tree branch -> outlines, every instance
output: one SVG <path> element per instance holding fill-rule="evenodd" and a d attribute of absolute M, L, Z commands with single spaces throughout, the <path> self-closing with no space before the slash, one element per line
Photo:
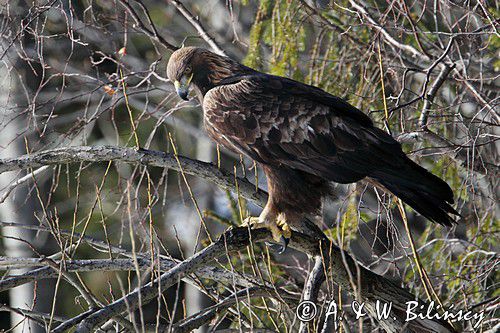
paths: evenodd
<path fill-rule="evenodd" d="M 148 150 L 143 149 L 139 150 L 128 148 L 112 146 L 82 146 L 80 147 L 67 147 L 54 149 L 14 158 L 0 160 L 0 174 L 5 172 L 50 165 L 85 162 L 94 162 L 117 161 L 171 169 L 179 171 L 179 165 L 176 160 L 174 154 Z M 267 193 L 261 190 L 257 190 L 254 184 L 250 183 L 246 178 L 236 177 L 228 172 L 218 168 L 213 164 L 199 161 L 184 157 L 179 156 L 179 160 L 184 172 L 212 182 L 223 189 L 230 190 L 236 188 L 237 181 L 240 193 L 247 199 L 259 205 L 264 205 L 267 200 Z"/>
<path fill-rule="evenodd" d="M 376 20 L 371 17 L 366 8 L 362 5 L 353 0 L 349 0 L 349 3 L 358 11 L 359 15 L 367 19 L 367 21 L 381 33 L 384 35 L 386 43 L 391 45 L 408 53 L 414 57 L 423 60 L 428 61 L 430 60 L 428 56 L 419 51 L 413 47 L 409 45 L 400 43 L 385 30 L 382 25 L 379 24 Z"/>
<path fill-rule="evenodd" d="M 103 308 L 93 313 L 80 323 L 77 328 L 76 332 L 90 332 L 94 329 L 111 318 L 125 311 L 134 309 L 141 305 L 140 303 L 145 304 L 157 297 L 159 292 L 163 292 L 185 276 L 194 272 L 200 267 L 206 266 L 213 260 L 227 253 L 237 251 L 249 245 L 249 240 L 248 229 L 244 227 L 231 229 L 224 233 L 218 240 L 189 258 L 178 264 L 155 280 L 117 300 Z M 252 234 L 252 239 L 256 241 L 271 240 L 269 231 L 262 229 L 257 229 Z M 53 332 L 63 332 L 64 330 L 57 328 Z M 65 330 L 69 328 L 65 326 Z"/>
<path fill-rule="evenodd" d="M 324 273 L 325 268 L 322 256 L 316 256 L 314 259 L 314 265 L 309 275 L 305 285 L 303 291 L 302 301 L 312 301 L 313 303 L 317 303 L 317 298 L 323 282 L 325 281 L 326 277 Z M 311 321 L 309 322 L 302 322 L 299 329 L 299 333 L 304 333 L 314 331 L 314 327 L 312 327 L 313 322 Z"/>
<path fill-rule="evenodd" d="M 100 271 L 113 270 L 128 270 L 131 264 L 135 270 L 135 258 L 141 270 L 151 268 L 150 253 L 139 253 L 133 254 L 128 252 L 122 248 L 114 246 L 88 236 L 83 235 L 77 232 L 70 232 L 59 229 L 60 237 L 71 238 L 75 240 L 82 239 L 82 241 L 102 251 L 106 252 L 111 251 L 114 255 L 118 255 L 128 257 L 128 259 L 103 259 L 81 260 L 66 260 L 64 266 L 68 272 L 78 272 L 100 270 Z M 200 277 L 225 283 L 229 285 L 236 284 L 247 288 L 258 286 L 262 286 L 262 281 L 243 273 L 235 275 L 231 272 L 226 271 L 216 267 L 207 267 L 196 271 L 196 275 Z M 57 277 L 59 274 L 49 267 L 42 267 L 16 276 L 6 277 L 0 281 L 0 292 L 13 288 L 17 286 L 37 280 Z M 0 261 L 0 266 L 10 270 L 9 264 L 15 267 L 35 267 L 40 265 L 47 266 L 43 262 L 41 258 L 13 258 L 3 257 Z M 42 226 L 26 225 L 16 223 L 0 222 L 1 228 L 11 227 L 28 229 L 40 232 L 51 232 L 51 230 Z M 179 261 L 160 254 L 160 269 L 165 271 L 175 266 Z M 59 259 L 58 254 L 48 257 L 54 260 Z M 272 286 L 264 283 L 263 287 L 270 287 Z"/>
<path fill-rule="evenodd" d="M 167 2 L 171 3 L 189 22 L 197 31 L 201 38 L 217 53 L 223 56 L 227 56 L 225 52 L 217 43 L 214 38 L 209 35 L 206 30 L 201 24 L 198 19 L 193 16 L 189 11 L 180 1 L 174 0 L 168 0 Z"/>
<path fill-rule="evenodd" d="M 58 277 L 59 273 L 45 263 L 42 258 L 18 258 L 0 257 L 0 266 L 2 270 L 7 270 L 15 268 L 40 267 L 19 275 L 7 277 L 0 281 L 0 292 L 7 290 L 32 281 Z M 119 258 L 121 259 L 97 259 L 75 260 L 67 260 L 62 264 L 66 272 L 83 272 L 98 271 L 102 272 L 111 271 L 133 271 L 137 269 L 135 260 L 131 259 Z M 206 267 L 196 271 L 195 274 L 200 278 L 208 279 L 223 283 L 230 285 L 234 284 L 248 288 L 258 286 L 263 284 L 252 277 L 244 274 L 236 276 L 230 272 L 221 269 L 216 267 Z M 180 261 L 161 257 L 160 262 L 160 270 L 164 272 L 173 268 Z M 145 271 L 150 270 L 152 266 L 150 258 L 144 258 L 138 257 L 137 264 L 139 269 Z M 264 285 L 266 287 L 271 287 L 271 285 Z M 133 254 L 128 254 L 131 258 Z M 61 263 L 57 262 L 58 266 Z"/>
<path fill-rule="evenodd" d="M 422 130 L 427 130 L 428 113 L 430 109 L 430 105 L 431 105 L 434 99 L 437 92 L 444 82 L 451 71 L 455 66 L 451 66 L 445 65 L 441 70 L 438 76 L 434 82 L 424 101 L 424 103 L 421 114 L 419 120 L 419 125 Z"/>
<path fill-rule="evenodd" d="M 470 152 L 473 148 L 460 145 L 461 144 L 455 144 L 441 137 L 437 134 L 427 129 L 427 130 L 402 133 L 396 138 L 399 143 L 414 143 L 425 139 L 432 143 L 433 147 L 428 148 L 436 151 L 449 154 L 447 155 L 465 167 L 470 168 L 476 172 L 483 174 L 490 174 L 494 175 L 498 173 L 499 169 L 497 165 L 484 161 L 475 154 L 476 158 L 474 161 Z"/>
<path fill-rule="evenodd" d="M 295 297 L 284 293 L 279 290 L 274 290 L 271 293 L 269 290 L 256 288 L 247 288 L 239 291 L 232 295 L 227 297 L 218 303 L 206 308 L 191 316 L 178 322 L 172 326 L 173 332 L 178 333 L 192 332 L 194 330 L 198 328 L 214 318 L 219 313 L 227 309 L 236 303 L 238 299 L 247 299 L 247 297 L 266 297 L 273 296 L 274 291 L 280 293 L 280 297 L 297 304 L 299 300 Z"/>
<path fill-rule="evenodd" d="M 405 323 L 407 302 L 417 300 L 417 298 L 406 290 L 401 288 L 391 281 L 366 269 L 354 261 L 351 257 L 325 238 L 321 240 L 304 234 L 294 232 L 290 246 L 302 252 L 323 258 L 330 272 L 335 278 L 335 283 L 355 296 L 359 295 L 366 308 L 375 319 L 376 301 L 392 303 L 395 317 L 380 321 L 380 325 L 389 332 L 400 332 L 401 328 L 405 326 L 412 332 L 420 332 L 424 330 L 439 332 L 454 332 L 452 328 L 445 322 L 435 319 L 417 319 L 409 323 Z M 248 233 L 248 228 L 240 227 L 227 231 L 215 242 L 193 256 L 178 264 L 174 268 L 160 276 L 160 278 L 125 296 L 103 308 L 91 314 L 78 325 L 77 332 L 89 332 L 113 317 L 123 312 L 140 306 L 139 299 L 144 304 L 158 296 L 158 290 L 164 291 L 183 277 L 206 265 L 227 252 L 231 253 L 249 245 L 250 239 L 255 242 L 261 242 L 271 239 L 270 231 L 263 229 L 251 230 L 251 237 Z M 362 283 L 355 295 L 351 284 L 349 274 Z M 58 327 L 53 332 L 63 332 Z"/>
<path fill-rule="evenodd" d="M 151 25 L 151 29 L 148 28 L 140 18 L 136 12 L 130 4 L 126 1 L 122 0 L 118 0 L 121 5 L 124 6 L 127 11 L 133 18 L 139 30 L 149 37 L 158 42 L 170 51 L 174 51 L 178 49 L 178 47 L 166 41 L 158 32 L 152 22 L 150 18 L 148 13 L 146 14 Z M 138 1 L 135 2 L 139 3 L 143 9 L 145 9 L 144 5 Z"/>

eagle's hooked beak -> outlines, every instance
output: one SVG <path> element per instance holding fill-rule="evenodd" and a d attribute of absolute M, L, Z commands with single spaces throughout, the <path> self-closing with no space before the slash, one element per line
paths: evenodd
<path fill-rule="evenodd" d="M 187 101 L 188 100 L 189 88 L 191 80 L 192 80 L 193 74 L 191 74 L 189 78 L 184 77 L 183 75 L 180 81 L 176 80 L 174 83 L 175 88 L 177 93 L 180 98 Z"/>

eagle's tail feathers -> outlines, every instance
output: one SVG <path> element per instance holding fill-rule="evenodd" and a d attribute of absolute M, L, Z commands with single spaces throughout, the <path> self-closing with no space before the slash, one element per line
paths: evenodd
<path fill-rule="evenodd" d="M 447 214 L 460 215 L 451 205 L 453 202 L 453 192 L 447 183 L 410 160 L 408 158 L 403 172 L 400 170 L 382 169 L 375 172 L 370 176 L 377 181 L 420 214 L 432 221 L 446 226 L 450 226 L 456 222 L 453 217 Z"/>

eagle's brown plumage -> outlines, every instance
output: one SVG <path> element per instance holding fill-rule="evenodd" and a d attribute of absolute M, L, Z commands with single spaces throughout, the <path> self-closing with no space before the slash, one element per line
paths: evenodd
<path fill-rule="evenodd" d="M 270 194 L 268 203 L 260 217 L 261 221 L 284 219 L 290 226 L 298 228 L 304 215 L 319 213 L 322 197 L 328 194 L 328 182 L 353 183 L 368 177 L 382 185 L 430 220 L 445 225 L 451 225 L 453 220 L 447 213 L 457 213 L 450 205 L 453 201 L 453 193 L 447 184 L 410 160 L 402 151 L 399 143 L 385 132 L 375 127 L 369 117 L 349 103 L 318 88 L 289 79 L 257 72 L 228 58 L 217 55 L 204 49 L 188 47 L 175 51 L 169 62 L 167 73 L 170 80 L 174 81 L 179 91 L 187 91 L 187 86 L 193 85 L 204 110 L 205 127 L 212 139 L 235 152 L 242 153 L 261 163 L 266 174 Z"/>

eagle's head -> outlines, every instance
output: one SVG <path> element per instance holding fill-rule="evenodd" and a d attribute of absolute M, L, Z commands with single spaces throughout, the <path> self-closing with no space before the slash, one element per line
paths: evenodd
<path fill-rule="evenodd" d="M 236 75 L 242 74 L 246 72 L 250 69 L 225 56 L 222 56 L 202 48 L 194 47 L 184 47 L 175 51 L 170 58 L 167 67 L 167 76 L 174 84 L 177 93 L 183 100 L 188 100 L 190 86 L 193 85 L 201 100 L 208 91 L 219 84 L 221 80 Z"/>

